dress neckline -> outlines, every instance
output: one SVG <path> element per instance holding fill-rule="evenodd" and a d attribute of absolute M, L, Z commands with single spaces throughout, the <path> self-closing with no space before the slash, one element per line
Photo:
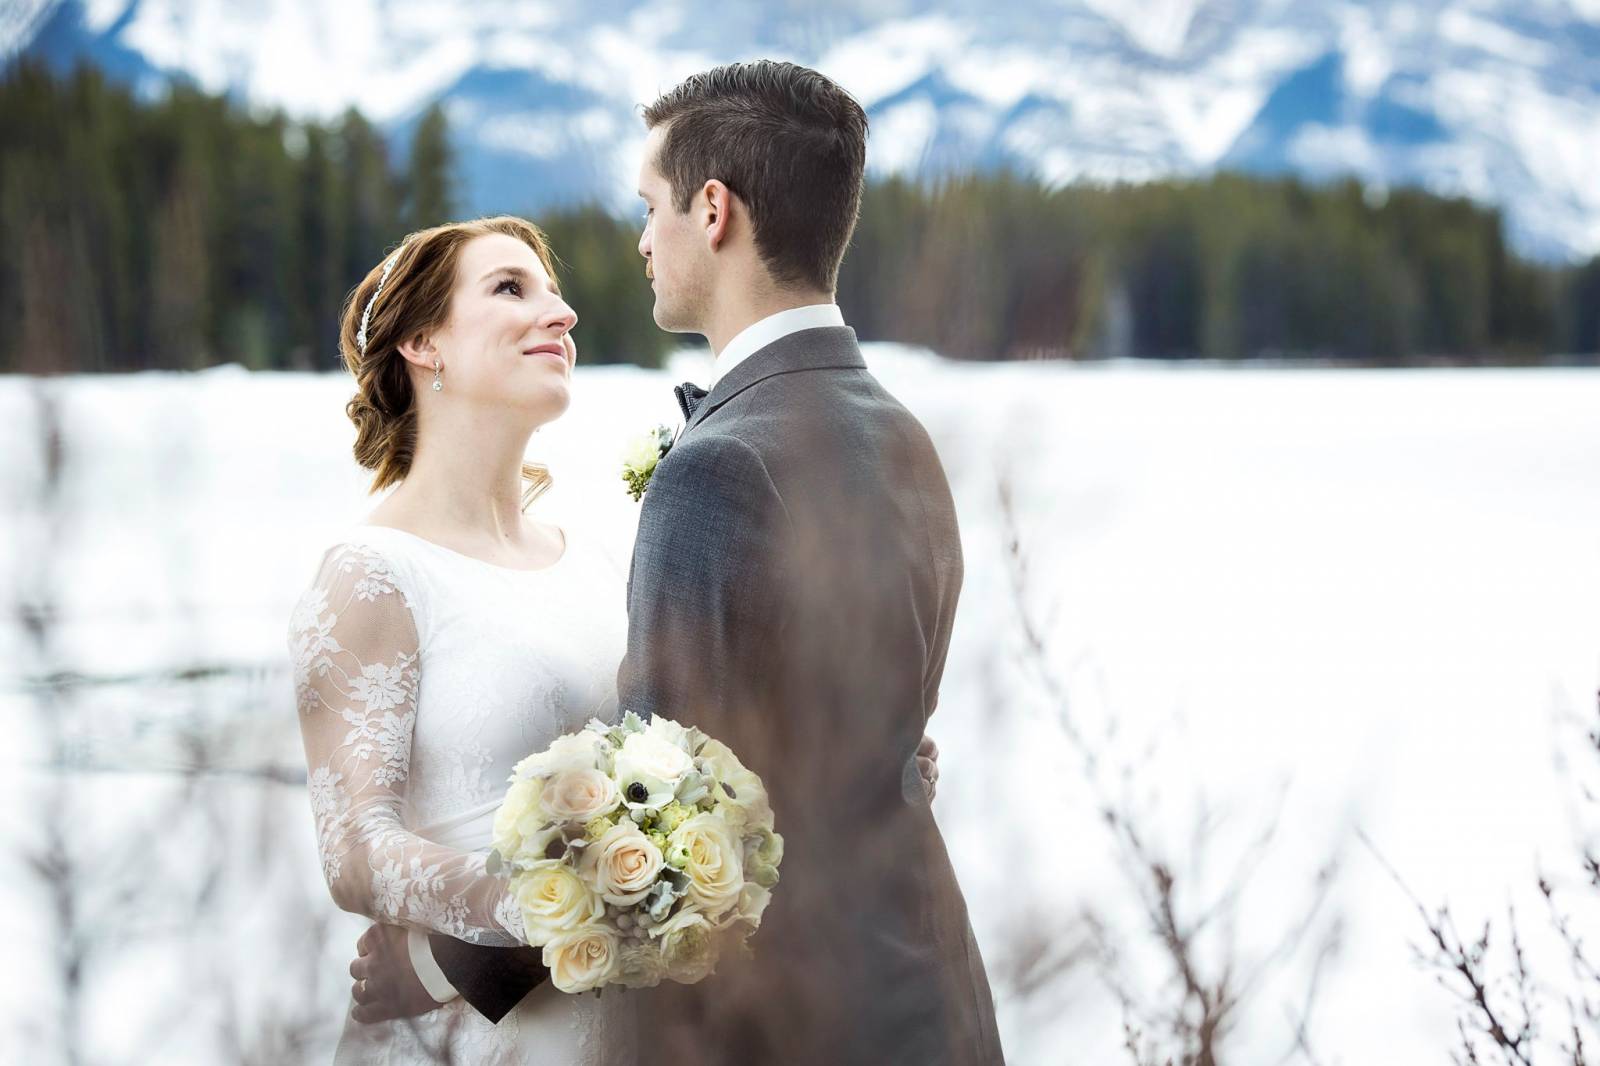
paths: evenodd
<path fill-rule="evenodd" d="M 506 574 L 531 575 L 547 574 L 560 568 L 572 553 L 572 541 L 566 529 L 560 526 L 556 527 L 563 537 L 563 549 L 561 555 L 545 566 L 537 568 L 508 567 L 460 552 L 398 527 L 377 525 L 366 523 L 354 527 L 359 530 L 379 530 L 394 533 L 444 554 L 490 570 Z"/>

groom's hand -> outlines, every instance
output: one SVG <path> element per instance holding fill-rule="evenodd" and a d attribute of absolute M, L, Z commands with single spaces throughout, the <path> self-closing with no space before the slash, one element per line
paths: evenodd
<path fill-rule="evenodd" d="M 360 1023 L 372 1023 L 419 1015 L 441 1006 L 424 987 L 413 970 L 407 946 L 407 930 L 403 927 L 375 923 L 362 935 L 357 944 L 358 957 L 350 964 L 350 974 L 355 981 L 351 993 L 356 1005 L 351 1016 Z"/>
<path fill-rule="evenodd" d="M 938 752 L 937 745 L 930 736 L 924 735 L 916 752 L 916 763 L 930 803 L 935 797 L 938 778 Z"/>

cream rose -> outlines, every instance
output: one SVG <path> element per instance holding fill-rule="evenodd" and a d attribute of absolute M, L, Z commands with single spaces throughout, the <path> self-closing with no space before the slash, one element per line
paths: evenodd
<path fill-rule="evenodd" d="M 717 947 L 712 935 L 714 930 L 705 914 L 691 906 L 681 910 L 666 922 L 656 928 L 653 935 L 658 938 L 668 977 L 675 982 L 687 984 L 697 982 L 713 972 L 717 956 Z"/>
<path fill-rule="evenodd" d="M 773 829 L 774 820 L 767 792 L 759 776 L 745 767 L 730 748 L 718 741 L 710 740 L 702 748 L 701 757 L 707 768 L 718 783 L 714 790 L 714 795 L 736 829 L 763 827 Z M 724 783 L 732 789 L 732 795 L 722 787 Z"/>
<path fill-rule="evenodd" d="M 743 882 L 741 850 L 723 818 L 711 813 L 701 813 L 688 818 L 668 838 L 668 851 L 680 850 L 688 859 L 683 871 L 688 877 L 687 898 L 712 918 L 718 917 L 737 901 Z"/>
<path fill-rule="evenodd" d="M 583 849 L 580 867 L 583 876 L 606 902 L 619 906 L 631 906 L 643 900 L 655 883 L 663 864 L 662 852 L 638 827 L 631 819 L 624 819 Z"/>
<path fill-rule="evenodd" d="M 514 884 L 514 894 L 522 912 L 525 933 L 530 944 L 543 944 L 560 935 L 604 917 L 605 908 L 601 898 L 563 861 L 546 859 L 535 863 L 531 870 L 519 875 Z"/>
<path fill-rule="evenodd" d="M 615 932 L 601 924 L 589 924 L 559 935 L 544 944 L 541 961 L 550 972 L 552 984 L 562 992 L 573 994 L 587 991 L 607 983 L 615 972 L 620 956 L 620 941 Z"/>
<path fill-rule="evenodd" d="M 660 736 L 646 732 L 627 735 L 615 758 L 615 777 L 621 789 L 624 800 L 630 808 L 661 807 L 672 801 L 679 781 L 694 767 L 690 754 Z M 643 786 L 642 795 L 634 789 L 636 785 Z"/>
<path fill-rule="evenodd" d="M 597 817 L 609 813 L 620 801 L 620 794 L 615 783 L 610 776 L 593 767 L 565 769 L 557 772 L 546 781 L 541 798 L 542 807 L 554 821 L 584 824 Z"/>

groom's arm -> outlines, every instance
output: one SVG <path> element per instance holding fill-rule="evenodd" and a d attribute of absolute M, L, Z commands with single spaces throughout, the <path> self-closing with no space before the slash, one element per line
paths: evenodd
<path fill-rule="evenodd" d="M 448 981 L 467 1003 L 490 1021 L 497 1023 L 539 984 L 548 978 L 548 971 L 542 964 L 542 950 L 536 947 L 500 948 L 475 945 L 434 933 L 427 939 L 433 958 Z"/>
<path fill-rule="evenodd" d="M 354 1021 L 367 1024 L 422 1015 L 463 994 L 469 1004 L 496 1023 L 545 977 L 537 949 L 484 948 L 435 934 L 431 938 L 438 943 L 437 958 L 429 935 L 413 929 L 379 923 L 370 927 L 361 937 L 349 972 L 356 982 L 352 989 Z M 441 969 L 440 958 L 449 964 L 463 988 L 459 990 Z"/>

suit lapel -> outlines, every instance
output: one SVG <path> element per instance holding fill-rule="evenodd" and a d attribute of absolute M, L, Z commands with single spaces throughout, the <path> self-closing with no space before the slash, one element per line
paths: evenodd
<path fill-rule="evenodd" d="M 802 330 L 789 334 L 754 352 L 721 378 L 698 406 L 680 434 L 687 433 L 734 396 L 764 379 L 781 374 L 820 369 L 865 369 L 866 365 L 860 351 L 854 330 L 847 326 L 825 326 Z"/>

